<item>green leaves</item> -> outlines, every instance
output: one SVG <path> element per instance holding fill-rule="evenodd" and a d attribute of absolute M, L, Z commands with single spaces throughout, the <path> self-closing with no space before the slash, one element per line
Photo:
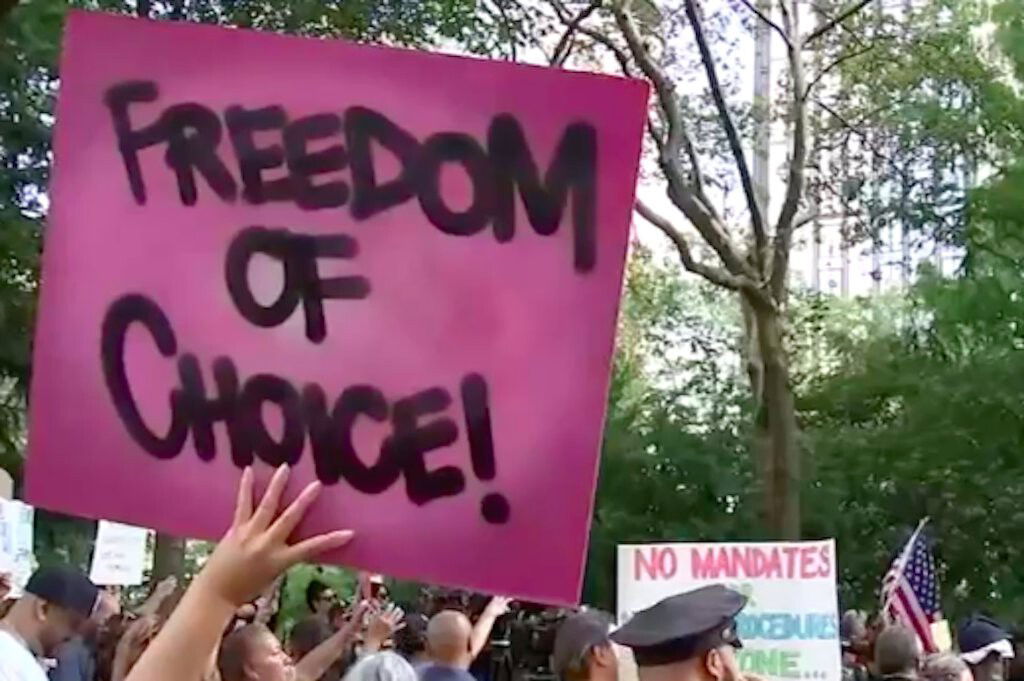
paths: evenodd
<path fill-rule="evenodd" d="M 1020 350 L 1024 305 L 991 275 L 949 281 L 926 275 L 903 301 L 867 301 L 860 306 L 860 316 L 878 318 L 877 309 L 887 305 L 898 314 L 882 311 L 883 324 L 870 324 L 871 332 L 846 346 L 837 367 L 811 380 L 800 404 L 809 452 L 814 452 L 805 495 L 808 532 L 839 539 L 842 593 L 847 603 L 874 606 L 879 580 L 906 530 L 926 515 L 930 516 L 947 599 L 944 610 L 954 614 L 981 607 L 1015 616 L 1021 586 L 1003 561 L 1016 562 L 1024 532 L 1008 520 L 1019 514 L 1017 500 L 1024 491 L 1024 355 Z M 834 319 L 838 328 L 851 326 L 840 312 Z"/>
<path fill-rule="evenodd" d="M 839 550 L 840 588 L 843 605 L 876 608 L 881 578 L 907 534 L 923 516 L 929 515 L 942 579 L 945 612 L 955 617 L 979 606 L 1009 619 L 1024 615 L 1024 583 L 1015 567 L 1024 559 L 1024 512 L 1017 507 L 1024 493 L 1024 296 L 1024 269 L 990 266 L 952 281 L 926 272 L 910 292 L 853 300 L 800 293 L 791 300 L 788 340 L 804 450 L 804 536 L 837 538 Z M 630 263 L 612 384 L 585 591 L 586 601 L 607 607 L 613 603 L 616 543 L 651 541 L 757 539 L 756 484 L 751 454 L 750 411 L 735 342 L 741 330 L 727 295 L 678 278 L 678 268 L 664 265 L 648 252 L 636 248 Z"/>
<path fill-rule="evenodd" d="M 785 341 L 802 434 L 804 536 L 838 539 L 841 595 L 844 605 L 877 608 L 879 582 L 901 544 L 922 516 L 930 515 L 948 616 L 983 608 L 1013 621 L 1024 615 L 1024 579 L 1019 575 L 1024 539 L 1024 363 L 1024 99 L 1012 76 L 1024 80 L 1024 0 L 931 0 L 904 14 L 863 12 L 825 39 L 817 68 L 847 54 L 835 72 L 839 79 L 815 95 L 821 146 L 830 148 L 817 172 L 823 195 L 832 186 L 850 239 L 877 238 L 890 225 L 928 243 L 953 243 L 968 254 L 961 278 L 949 280 L 924 267 L 911 291 L 847 300 L 795 291 L 790 297 Z M 614 545 L 621 542 L 757 539 L 748 393 L 737 348 L 742 328 L 728 296 L 685 281 L 641 249 L 631 259 L 615 366 L 587 580 L 587 598 L 607 606 L 614 590 Z"/>
<path fill-rule="evenodd" d="M 629 263 L 610 395 L 585 589 L 585 601 L 611 608 L 614 601 L 616 544 L 631 542 L 754 538 L 753 473 L 747 446 L 749 440 L 746 389 L 733 361 L 739 330 L 738 312 L 728 293 L 707 284 L 680 279 L 678 266 L 666 264 L 636 245 Z"/>

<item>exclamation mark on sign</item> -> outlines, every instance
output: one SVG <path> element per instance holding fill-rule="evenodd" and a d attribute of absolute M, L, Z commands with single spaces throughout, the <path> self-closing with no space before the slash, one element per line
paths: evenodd
<path fill-rule="evenodd" d="M 469 374 L 461 381 L 461 395 L 466 422 L 473 471 L 480 481 L 490 481 L 496 477 L 496 465 L 490 415 L 488 389 L 486 382 L 480 374 Z M 503 524 L 508 521 L 510 514 L 510 507 L 507 499 L 502 494 L 493 492 L 485 495 L 481 501 L 481 514 L 487 522 L 494 524 Z"/>

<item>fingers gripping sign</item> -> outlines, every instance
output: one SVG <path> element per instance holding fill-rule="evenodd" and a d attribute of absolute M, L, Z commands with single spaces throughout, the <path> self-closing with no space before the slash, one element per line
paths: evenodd
<path fill-rule="evenodd" d="M 286 464 L 277 469 L 258 505 L 254 508 L 252 468 L 246 468 L 242 474 L 232 525 L 215 550 L 199 578 L 217 595 L 237 606 L 252 600 L 281 573 L 293 565 L 348 543 L 354 534 L 349 530 L 341 530 L 313 537 L 289 546 L 287 541 L 321 491 L 322 485 L 318 481 L 308 484 L 291 504 L 279 513 L 283 491 L 288 481 L 290 470 Z"/>

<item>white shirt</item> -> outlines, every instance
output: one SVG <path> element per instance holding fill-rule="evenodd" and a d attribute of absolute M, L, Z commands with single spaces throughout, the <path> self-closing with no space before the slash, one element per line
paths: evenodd
<path fill-rule="evenodd" d="M 10 632 L 0 629 L 0 681 L 47 681 L 47 676 L 41 664 L 22 642 L 13 636 Z"/>

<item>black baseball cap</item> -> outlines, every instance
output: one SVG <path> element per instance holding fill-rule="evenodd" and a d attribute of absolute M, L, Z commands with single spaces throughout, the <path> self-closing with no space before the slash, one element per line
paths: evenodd
<path fill-rule="evenodd" d="M 990 654 L 996 654 L 1005 658 L 1013 656 L 1013 649 L 1010 640 L 1010 634 L 996 621 L 984 615 L 974 614 L 962 623 L 958 629 L 957 638 L 962 658 L 972 664 L 977 664 Z"/>
<path fill-rule="evenodd" d="M 98 600 L 99 590 L 84 574 L 70 566 L 63 565 L 38 568 L 29 579 L 23 591 L 86 618 L 91 616 Z"/>
<path fill-rule="evenodd" d="M 741 647 L 735 625 L 735 617 L 746 604 L 747 599 L 737 592 L 720 585 L 712 585 L 666 598 L 653 606 L 637 613 L 610 637 L 614 642 L 631 648 L 638 666 L 655 666 L 679 662 L 694 658 L 712 649 L 725 645 Z"/>
<path fill-rule="evenodd" d="M 609 642 L 609 634 L 612 622 L 610 616 L 598 610 L 587 610 L 569 616 L 561 625 L 556 633 L 551 660 L 553 672 L 562 677 L 574 664 L 578 664 L 593 647 Z"/>

